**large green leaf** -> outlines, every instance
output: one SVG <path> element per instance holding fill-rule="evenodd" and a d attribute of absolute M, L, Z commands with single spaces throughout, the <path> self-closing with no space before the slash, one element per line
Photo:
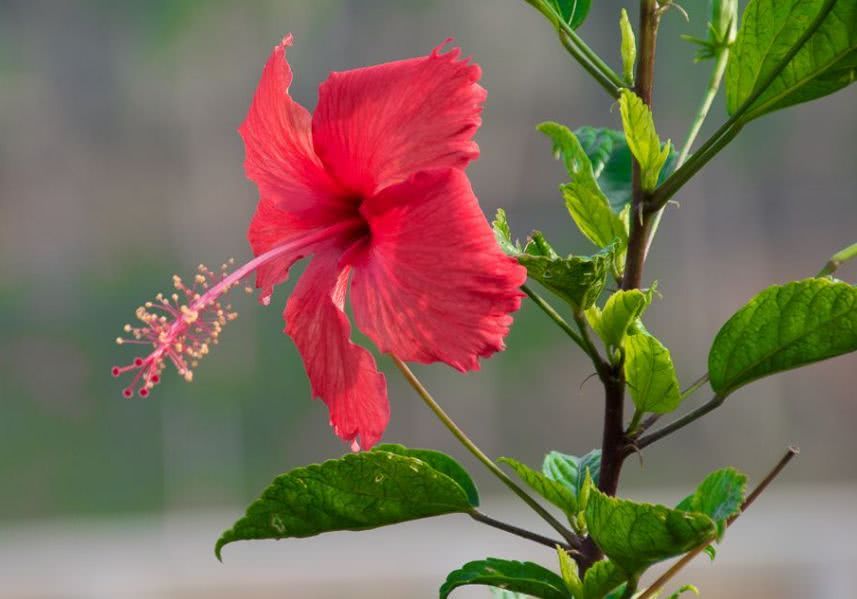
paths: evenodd
<path fill-rule="evenodd" d="M 638 289 L 626 290 L 619 290 L 609 297 L 602 310 L 595 306 L 586 311 L 586 316 L 590 324 L 605 344 L 610 347 L 621 347 L 629 330 L 637 321 L 650 304 L 654 294 L 654 288 L 644 292 Z"/>
<path fill-rule="evenodd" d="M 428 449 L 413 449 L 400 444 L 382 444 L 375 447 L 372 451 L 382 451 L 419 459 L 427 464 L 435 470 L 453 479 L 465 492 L 471 505 L 476 508 L 479 504 L 479 496 L 477 488 L 467 471 L 453 458 L 439 451 Z"/>
<path fill-rule="evenodd" d="M 581 127 L 574 132 L 590 161 L 599 186 L 608 199 L 611 208 L 617 213 L 621 213 L 632 202 L 632 156 L 623 132 L 605 128 Z M 659 177 L 658 184 L 662 183 L 674 170 L 677 154 L 670 145 L 670 153 Z"/>
<path fill-rule="evenodd" d="M 621 585 L 627 580 L 627 576 L 615 563 L 608 560 L 602 560 L 592 565 L 586 573 L 583 582 L 583 595 L 582 599 L 603 599 L 608 593 Z"/>
<path fill-rule="evenodd" d="M 641 503 L 610 497 L 593 488 L 586 509 L 586 520 L 590 535 L 605 554 L 629 575 L 638 574 L 654 563 L 686 552 L 718 536 L 715 522 L 706 514 L 673 510 L 661 505 Z"/>
<path fill-rule="evenodd" d="M 553 572 L 535 563 L 506 560 L 494 558 L 466 563 L 461 569 L 451 572 L 440 589 L 440 599 L 446 599 L 455 588 L 467 585 L 488 585 L 516 593 L 521 593 L 541 599 L 573 599 L 562 578 Z"/>
<path fill-rule="evenodd" d="M 570 517 L 575 516 L 578 510 L 577 505 L 577 495 L 573 489 L 560 482 L 553 480 L 546 475 L 530 468 L 524 464 L 512 458 L 502 457 L 497 460 L 504 463 L 513 469 L 518 476 L 530 487 L 547 500 L 554 504 Z"/>
<path fill-rule="evenodd" d="M 542 467 L 542 472 L 549 478 L 570 488 L 574 493 L 575 497 L 579 497 L 588 470 L 593 482 L 597 487 L 599 480 L 601 456 L 601 449 L 595 449 L 581 457 L 566 454 L 556 451 L 551 451 L 545 456 Z"/>
<path fill-rule="evenodd" d="M 527 270 L 529 277 L 537 281 L 544 287 L 570 304 L 575 311 L 584 310 L 593 305 L 602 292 L 614 258 L 611 247 L 590 257 L 570 255 L 566 257 L 559 256 L 539 231 L 534 232 L 523 253 L 518 255 L 518 260 Z"/>
<path fill-rule="evenodd" d="M 831 12 L 764 93 L 755 101 L 745 117 L 749 120 L 775 110 L 828 95 L 855 81 L 857 77 L 857 3 L 852 0 L 837 0 Z M 753 95 L 798 42 L 820 13 L 826 0 L 751 0 L 746 8 L 736 42 L 733 47 L 726 75 L 727 106 L 730 114 L 734 114 L 743 103 Z"/>
<path fill-rule="evenodd" d="M 563 160 L 571 181 L 561 186 L 562 193 L 568 210 L 581 232 L 597 246 L 603 248 L 617 240 L 621 251 L 627 244 L 627 226 L 624 220 L 612 210 L 606 196 L 599 188 L 589 159 L 575 135 L 567 127 L 551 122 L 539 124 L 538 129 L 549 137 L 553 143 L 554 154 Z"/>
<path fill-rule="evenodd" d="M 652 191 L 657 185 L 661 172 L 669 157 L 672 144 L 668 141 L 662 144 L 656 131 L 652 112 L 639 96 L 629 89 L 622 89 L 619 101 L 619 106 L 626 140 L 631 152 L 637 160 L 640 166 L 643 190 Z"/>
<path fill-rule="evenodd" d="M 661 414 L 669 413 L 677 408 L 681 402 L 681 392 L 679 383 L 669 350 L 657 339 L 644 330 L 639 330 L 626 337 L 624 346 L 625 350 L 624 372 L 635 407 L 640 412 L 649 412 Z"/>
<path fill-rule="evenodd" d="M 709 474 L 693 493 L 680 502 L 675 509 L 704 513 L 713 519 L 717 523 L 719 536 L 722 536 L 726 526 L 726 520 L 739 513 L 743 502 L 747 484 L 747 476 L 730 467 L 718 470 Z"/>
<path fill-rule="evenodd" d="M 277 477 L 258 499 L 249 506 L 245 515 L 219 537 L 214 551 L 219 558 L 223 546 L 234 541 L 260 539 L 302 538 L 339 530 L 366 530 L 386 525 L 433 516 L 473 510 L 468 495 L 459 483 L 421 459 L 384 451 L 372 451 L 347 455 L 338 459 L 295 469 Z"/>
<path fill-rule="evenodd" d="M 857 288 L 845 283 L 824 278 L 816 278 L 770 287 L 759 294 L 729 319 L 716 336 L 709 354 L 709 370 L 711 386 L 719 395 L 724 396 L 741 386 L 762 377 L 857 350 Z"/>

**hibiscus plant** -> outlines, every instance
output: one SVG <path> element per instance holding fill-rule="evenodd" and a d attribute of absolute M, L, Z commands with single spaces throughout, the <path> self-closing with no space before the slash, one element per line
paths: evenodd
<path fill-rule="evenodd" d="M 644 280 L 645 260 L 664 211 L 681 189 L 749 123 L 771 112 L 828 95 L 857 78 L 857 0 L 749 0 L 741 16 L 737 0 L 711 0 L 707 38 L 686 38 L 698 46 L 697 59 L 714 65 L 697 114 L 680 149 L 659 137 L 651 111 L 656 42 L 660 19 L 684 11 L 671 0 L 640 0 L 636 27 L 622 9 L 617 30 L 622 71 L 614 71 L 575 32 L 587 17 L 591 0 L 525 0 L 544 17 L 563 48 L 607 93 L 605 100 L 617 105 L 614 128 L 568 127 L 551 121 L 537 125 L 569 174 L 558 190 L 572 221 L 593 245 L 592 255 L 560 255 L 540 231 L 519 244 L 502 209 L 491 226 L 479 206 L 465 169 L 480 154 L 474 137 L 487 91 L 479 85 L 480 67 L 444 43 L 428 55 L 332 74 L 320 85 L 318 105 L 313 115 L 290 97 L 289 34 L 271 53 L 240 132 L 246 148 L 245 171 L 258 188 L 259 201 L 247 235 L 255 258 L 237 268 L 228 262 L 217 272 L 201 266 L 190 282 L 174 276 L 174 290 L 142 305 L 117 343 L 150 346 L 150 354 L 113 369 L 113 376 L 130 375 L 124 396 L 149 396 L 169 363 L 187 380 L 235 315 L 223 295 L 253 274 L 260 303 L 266 305 L 298 259 L 309 260 L 284 309 L 285 329 L 301 353 L 313 394 L 328 406 L 332 429 L 352 449 L 343 457 L 280 474 L 215 545 L 218 559 L 224 546 L 239 540 L 297 538 L 342 530 L 362 530 L 455 512 L 548 547 L 543 565 L 491 557 L 474 561 L 449 574 L 439 591 L 442 599 L 462 585 L 490 585 L 501 595 L 555 599 L 650 598 L 667 589 L 678 570 L 702 551 L 712 556 L 727 528 L 797 453 L 794 448 L 747 494 L 747 476 L 730 467 L 713 472 L 674 507 L 636 502 L 616 497 L 624 460 L 718 408 L 735 390 L 762 377 L 857 350 L 857 287 L 833 278 L 841 263 L 857 255 L 857 243 L 834 255 L 816 276 L 763 289 L 724 324 L 711 345 L 706 374 L 682 388 L 668 349 L 642 322 L 657 295 L 656 284 Z M 491 459 L 455 424 L 406 364 L 443 362 L 460 371 L 478 370 L 479 360 L 503 349 L 513 314 L 528 297 L 589 359 L 604 389 L 603 445 L 577 456 L 550 450 L 538 470 L 511 458 Z M 386 382 L 371 352 L 352 343 L 346 300 L 348 295 L 355 324 L 392 363 L 445 427 L 495 476 L 555 531 L 550 537 L 495 519 L 479 510 L 479 494 L 470 474 L 453 458 L 437 451 L 380 442 L 390 416 Z M 716 132 L 698 146 L 695 140 L 723 82 L 728 114 Z M 665 424 L 660 422 L 691 396 L 710 387 L 713 398 Z M 643 585 L 640 578 L 651 565 L 679 557 L 658 579 Z"/>

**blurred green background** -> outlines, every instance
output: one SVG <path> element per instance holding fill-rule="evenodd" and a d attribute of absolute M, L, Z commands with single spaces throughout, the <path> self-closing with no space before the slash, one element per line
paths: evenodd
<path fill-rule="evenodd" d="M 479 135 L 482 156 L 468 171 L 486 214 L 505 206 L 517 237 L 539 228 L 563 251 L 592 252 L 567 216 L 557 189 L 565 174 L 534 125 L 545 120 L 621 128 L 617 108 L 565 53 L 537 12 L 515 0 L 207 0 L 92 1 L 0 0 L 0 514 L 0 596 L 179 596 L 175 590 L 121 591 L 107 583 L 96 592 L 21 572 L 20 542 L 37 526 L 61 563 L 66 557 L 56 542 L 79 522 L 114 522 L 120 544 L 132 541 L 120 532 L 136 519 L 211 511 L 225 516 L 207 522 L 201 552 L 277 472 L 347 452 L 329 428 L 324 404 L 311 400 L 301 361 L 282 329 L 281 310 L 292 284 L 278 290 L 268 309 L 235 293 L 239 316 L 189 386 L 171 371 L 149 399 L 124 400 L 109 368 L 131 360 L 133 352 L 112 342 L 138 305 L 169 286 L 172 273 L 189 275 L 197 265 L 249 257 L 245 234 L 257 193 L 242 171 L 243 147 L 237 133 L 271 47 L 288 31 L 294 32 L 292 96 L 311 110 L 326 73 L 427 53 L 449 35 L 482 66 L 489 95 Z M 825 99 L 771 115 L 752 125 L 681 193 L 666 215 L 646 273 L 664 295 L 648 313 L 648 327 L 669 346 L 685 384 L 704 373 L 709 342 L 722 323 L 753 294 L 767 285 L 813 275 L 835 249 L 857 240 L 855 141 L 857 137 L 857 86 Z M 834 488 L 854 492 L 857 406 L 853 355 L 745 387 L 708 419 L 645 451 L 643 462 L 628 461 L 623 486 L 633 494 L 662 485 L 688 490 L 712 468 L 733 464 L 757 479 L 791 442 L 804 449 L 781 483 L 800 492 Z M 466 376 L 441 366 L 416 369 L 439 400 L 490 455 L 512 455 L 535 465 L 549 448 L 582 454 L 600 441 L 600 392 L 585 359 L 533 305 L 523 305 L 505 351 Z M 660 134 L 681 144 L 711 66 L 692 63 L 693 49 L 679 34 L 705 35 L 705 2 L 686 0 L 689 23 L 675 10 L 665 16 L 659 41 L 655 109 Z M 381 357 L 390 382 L 392 417 L 386 440 L 449 451 L 477 472 L 485 494 L 501 491 L 454 442 Z M 597 1 L 581 33 L 610 63 L 618 66 L 618 11 L 634 2 Z M 725 118 L 720 98 L 702 137 Z M 428 590 L 447 573 L 426 567 Z M 81 541 L 67 554 L 81 557 L 92 547 Z M 327 596 L 307 589 L 273 596 Z M 855 281 L 853 266 L 841 275 Z M 408 596 L 374 591 L 369 596 Z"/>

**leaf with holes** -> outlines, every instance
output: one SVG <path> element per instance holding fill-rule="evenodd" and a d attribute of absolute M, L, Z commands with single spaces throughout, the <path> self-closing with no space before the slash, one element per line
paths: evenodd
<path fill-rule="evenodd" d="M 857 287 L 846 283 L 824 278 L 813 278 L 768 288 L 760 293 L 728 320 L 716 336 L 709 354 L 709 368 L 711 387 L 723 397 L 745 384 L 765 376 L 844 354 L 857 350 Z"/>
<path fill-rule="evenodd" d="M 219 537 L 214 550 L 219 559 L 225 544 L 240 540 L 302 538 L 332 531 L 351 530 L 365 530 L 406 521 L 452 513 L 468 513 L 473 509 L 466 490 L 455 480 L 422 459 L 385 451 L 376 450 L 349 455 L 322 463 L 299 468 L 278 476 L 256 501 L 249 506 L 245 515 Z M 444 467 L 453 470 L 447 462 Z"/>

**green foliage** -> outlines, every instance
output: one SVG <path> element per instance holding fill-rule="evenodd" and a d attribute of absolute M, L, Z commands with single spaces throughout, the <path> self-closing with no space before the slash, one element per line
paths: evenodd
<path fill-rule="evenodd" d="M 580 578 L 579 571 L 577 564 L 571 557 L 567 551 L 560 547 L 556 547 L 561 575 L 566 587 L 575 599 L 580 599 L 584 596 L 583 583 Z"/>
<path fill-rule="evenodd" d="M 455 588 L 467 585 L 485 585 L 497 587 L 515 593 L 521 593 L 541 599 L 573 599 L 562 578 L 553 572 L 535 563 L 506 560 L 495 558 L 487 558 L 483 560 L 469 562 L 461 568 L 450 573 L 445 582 L 440 588 L 439 595 L 440 599 L 446 599 Z"/>
<path fill-rule="evenodd" d="M 519 262 L 527 268 L 528 276 L 570 304 L 575 311 L 584 310 L 592 306 L 601 294 L 612 266 L 614 258 L 611 246 L 591 257 L 577 256 L 570 255 L 564 258 L 556 253 L 540 232 L 535 231 L 522 253 L 518 257 Z"/>
<path fill-rule="evenodd" d="M 591 0 L 547 0 L 560 18 L 573 29 L 577 29 L 585 20 L 589 12 L 591 5 Z"/>
<path fill-rule="evenodd" d="M 621 131 L 605 128 L 581 127 L 574 132 L 590 161 L 599 186 L 608 199 L 610 206 L 619 215 L 630 205 L 632 198 L 632 156 L 624 135 Z M 658 180 L 659 185 L 674 171 L 677 155 L 670 145 L 670 153 Z"/>
<path fill-rule="evenodd" d="M 738 15 L 738 0 L 709 0 L 710 16 L 708 24 L 708 36 L 705 40 L 687 35 L 681 35 L 683 39 L 699 46 L 695 60 L 697 62 L 715 58 L 725 49 L 729 48 L 735 41 L 737 35 Z"/>
<path fill-rule="evenodd" d="M 601 449 L 595 449 L 581 457 L 566 454 L 556 451 L 552 451 L 547 454 L 543 462 L 542 471 L 549 479 L 563 484 L 574 492 L 575 497 L 579 497 L 588 471 L 593 481 L 597 486 L 600 476 Z"/>
<path fill-rule="evenodd" d="M 521 252 L 520 244 L 513 241 L 511 231 L 505 211 L 502 208 L 497 210 L 495 218 L 492 224 L 493 231 L 496 239 L 503 252 L 510 256 L 517 257 Z"/>
<path fill-rule="evenodd" d="M 577 495 L 572 488 L 552 479 L 546 475 L 530 468 L 524 464 L 512 458 L 502 457 L 497 460 L 512 468 L 522 481 L 544 498 L 559 508 L 571 519 L 576 515 L 578 510 Z"/>
<path fill-rule="evenodd" d="M 471 506 L 478 507 L 480 501 L 477 487 L 468 473 L 456 460 L 441 452 L 429 449 L 412 449 L 400 444 L 379 444 L 372 451 L 381 451 L 418 459 L 424 462 L 438 472 L 447 476 L 456 482 L 465 492 Z"/>
<path fill-rule="evenodd" d="M 656 131 L 652 113 L 648 106 L 631 90 L 623 89 L 619 99 L 619 105 L 626 139 L 631 152 L 640 164 L 642 182 L 642 186 L 645 191 L 653 191 L 657 185 L 662 170 L 668 159 L 671 149 L 671 142 L 662 144 Z"/>
<path fill-rule="evenodd" d="M 621 47 L 621 54 L 623 66 L 623 74 L 625 81 L 629 86 L 633 86 L 634 82 L 634 69 L 636 61 L 636 41 L 634 31 L 629 19 L 627 11 L 622 7 L 620 15 Z"/>
<path fill-rule="evenodd" d="M 603 309 L 594 306 L 585 312 L 590 325 L 602 340 L 606 346 L 616 348 L 622 347 L 626 336 L 630 328 L 642 315 L 653 299 L 654 288 L 644 292 L 638 289 L 628 290 L 620 290 L 609 297 Z"/>
<path fill-rule="evenodd" d="M 586 510 L 586 520 L 591 536 L 607 557 L 621 567 L 628 576 L 636 576 L 652 564 L 686 552 L 716 538 L 717 530 L 715 522 L 706 514 L 673 510 L 664 506 L 636 502 L 610 497 L 593 488 Z"/>
<path fill-rule="evenodd" d="M 788 106 L 809 101 L 832 93 L 855 81 L 857 77 L 857 4 L 852 0 L 837 0 L 831 12 L 772 83 L 753 104 L 743 118 L 749 120 Z M 727 108 L 730 114 L 734 114 L 751 95 L 760 90 L 760 86 L 796 45 L 825 7 L 826 0 L 751 0 L 746 9 L 726 73 Z"/>
<path fill-rule="evenodd" d="M 745 495 L 748 477 L 733 468 L 723 468 L 709 474 L 693 493 L 680 502 L 675 508 L 684 511 L 699 512 L 707 515 L 714 520 L 718 528 L 718 538 L 722 537 L 726 527 L 728 519 L 739 514 Z"/>
<path fill-rule="evenodd" d="M 560 187 L 568 210 L 581 232 L 597 246 L 603 248 L 617 241 L 620 251 L 627 247 L 627 223 L 612 210 L 607 198 L 598 186 L 590 161 L 577 138 L 568 128 L 553 122 L 546 122 L 539 125 L 538 129 L 552 140 L 554 153 L 557 158 L 562 159 L 570 178 L 570 182 Z"/>
<path fill-rule="evenodd" d="M 845 283 L 825 278 L 814 278 L 767 288 L 729 319 L 716 336 L 709 354 L 709 369 L 711 386 L 720 396 L 725 396 L 741 386 L 762 377 L 857 350 L 857 288 Z"/>
<path fill-rule="evenodd" d="M 249 506 L 245 515 L 219 537 L 214 551 L 219 559 L 223 546 L 235 540 L 301 538 L 339 530 L 366 530 L 385 525 L 456 512 L 468 513 L 473 509 L 466 490 L 455 480 L 422 459 L 385 451 L 375 450 L 349 455 L 322 463 L 299 468 L 278 476 L 256 501 Z M 423 456 L 460 477 L 460 473 L 446 461 L 439 460 L 435 452 L 428 452 Z"/>
<path fill-rule="evenodd" d="M 602 599 L 621 585 L 628 579 L 627 575 L 613 562 L 609 560 L 602 560 L 592 565 L 585 575 L 583 583 L 583 594 L 582 599 Z"/>
<path fill-rule="evenodd" d="M 626 337 L 624 346 L 625 350 L 624 370 L 627 383 L 635 406 L 638 411 L 662 414 L 671 412 L 679 406 L 682 398 L 679 383 L 669 350 L 656 338 L 640 327 Z"/>

